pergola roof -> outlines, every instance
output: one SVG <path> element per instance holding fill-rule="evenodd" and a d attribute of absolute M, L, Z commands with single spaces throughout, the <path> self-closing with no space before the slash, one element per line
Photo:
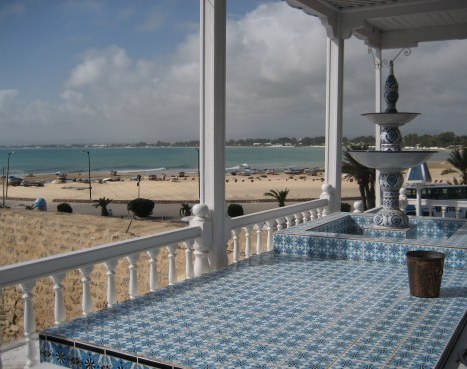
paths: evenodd
<path fill-rule="evenodd" d="M 417 46 L 419 42 L 463 39 L 467 39 L 467 1 L 463 0 L 286 0 L 289 5 L 301 9 L 308 14 L 319 17 L 327 30 L 329 37 L 348 38 L 352 35 L 364 40 L 370 46 L 383 49 L 394 48 L 412 47 Z"/>

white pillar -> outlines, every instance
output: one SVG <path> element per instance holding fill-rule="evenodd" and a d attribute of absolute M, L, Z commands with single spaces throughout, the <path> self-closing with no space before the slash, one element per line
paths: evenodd
<path fill-rule="evenodd" d="M 382 55 L 382 51 L 380 48 L 376 48 L 374 54 L 376 66 L 375 64 L 375 112 L 382 112 Z M 375 186 L 375 206 L 377 207 L 381 206 L 381 194 L 379 182 L 378 180 L 380 172 L 379 170 L 376 171 Z M 375 125 L 375 146 L 376 150 L 380 150 L 381 144 L 380 134 L 381 132 L 381 128 L 379 125 Z"/>
<path fill-rule="evenodd" d="M 226 0 L 200 0 L 200 58 L 200 78 L 201 82 L 200 93 L 200 203 L 208 206 L 210 210 L 209 216 L 213 221 L 212 247 L 209 254 L 210 268 L 215 269 L 227 265 L 225 221 L 225 147 L 226 63 Z"/>
<path fill-rule="evenodd" d="M 325 183 L 331 185 L 334 190 L 333 200 L 329 207 L 330 212 L 339 211 L 341 199 L 341 176 L 342 154 L 342 124 L 343 102 L 343 76 L 344 40 L 339 38 L 327 38 L 327 65 L 326 98 L 326 137 L 325 160 Z"/>

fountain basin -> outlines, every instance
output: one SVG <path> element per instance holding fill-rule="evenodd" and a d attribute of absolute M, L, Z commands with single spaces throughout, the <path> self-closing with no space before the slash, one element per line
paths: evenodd
<path fill-rule="evenodd" d="M 399 127 L 404 125 L 408 123 L 417 117 L 420 113 L 399 112 L 395 113 L 366 113 L 361 115 L 369 119 L 373 123 L 379 125 L 383 127 L 387 126 L 390 127 Z"/>
<path fill-rule="evenodd" d="M 278 254 L 293 255 L 325 259 L 337 259 L 400 264 L 406 264 L 406 252 L 413 250 L 439 251 L 446 254 L 445 268 L 467 269 L 467 221 L 459 219 L 410 217 L 409 227 L 403 228 L 396 228 L 374 227 L 373 214 L 360 214 L 336 213 L 315 221 L 302 224 L 285 229 L 277 231 L 274 237 L 274 252 Z"/>
<path fill-rule="evenodd" d="M 408 168 L 415 167 L 429 159 L 436 151 L 421 151 L 417 150 L 413 151 L 388 151 L 352 150 L 348 152 L 354 159 L 362 165 L 380 170 L 388 170 L 400 172 Z"/>

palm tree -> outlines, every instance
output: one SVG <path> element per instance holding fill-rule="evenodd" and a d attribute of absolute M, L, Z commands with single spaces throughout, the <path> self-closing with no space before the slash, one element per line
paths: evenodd
<path fill-rule="evenodd" d="M 179 213 L 181 217 L 184 217 L 192 215 L 192 206 L 188 203 L 182 203 L 180 208 Z"/>
<path fill-rule="evenodd" d="M 289 189 L 286 188 L 285 190 L 271 190 L 265 193 L 264 192 L 264 196 L 272 197 L 276 199 L 278 202 L 278 206 L 281 207 L 285 206 L 285 202 L 288 194 L 289 193 Z"/>
<path fill-rule="evenodd" d="M 349 180 L 356 180 L 359 187 L 362 202 L 364 206 L 364 211 L 375 207 L 375 178 L 376 174 L 374 169 L 366 167 L 357 162 L 349 153 L 348 150 L 367 150 L 369 145 L 352 145 L 344 151 L 344 160 L 342 164 L 342 172 L 345 173 L 344 179 Z"/>
<path fill-rule="evenodd" d="M 113 201 L 109 198 L 102 197 L 97 200 L 94 200 L 94 204 L 93 206 L 97 208 L 100 207 L 101 207 L 101 216 L 110 216 L 107 206 Z"/>
<path fill-rule="evenodd" d="M 463 147 L 462 149 L 455 149 L 451 151 L 450 156 L 447 160 L 454 168 L 449 168 L 442 171 L 441 175 L 449 174 L 454 173 L 460 174 L 461 178 L 461 184 L 467 184 L 467 148 Z"/>

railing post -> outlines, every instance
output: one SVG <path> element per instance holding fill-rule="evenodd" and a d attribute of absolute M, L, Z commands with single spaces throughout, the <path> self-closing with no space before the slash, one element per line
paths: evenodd
<path fill-rule="evenodd" d="M 107 260 L 104 264 L 107 270 L 106 274 L 107 278 L 107 307 L 111 307 L 117 303 L 116 289 L 115 284 L 115 269 L 117 265 L 117 261 L 116 259 Z"/>
<path fill-rule="evenodd" d="M 401 187 L 399 191 L 399 208 L 401 211 L 405 211 L 408 203 L 408 201 L 405 187 Z M 417 206 L 419 209 L 418 205 Z"/>
<path fill-rule="evenodd" d="M 287 215 L 286 217 L 285 215 L 286 223 L 286 228 L 291 228 L 289 227 L 293 226 L 293 216 L 291 215 Z"/>
<path fill-rule="evenodd" d="M 27 360 L 25 368 L 30 368 L 39 363 L 38 362 L 35 340 L 36 326 L 35 321 L 34 310 L 32 298 L 32 290 L 34 289 L 36 282 L 34 281 L 30 281 L 19 284 L 23 292 L 22 298 L 24 302 L 24 333 L 27 349 Z"/>
<path fill-rule="evenodd" d="M 273 229 L 274 221 L 269 220 L 271 221 L 266 221 L 267 239 L 267 251 L 272 251 L 273 249 Z"/>
<path fill-rule="evenodd" d="M 138 287 L 137 266 L 137 262 L 138 256 L 137 254 L 133 254 L 126 257 L 127 260 L 129 264 L 128 266 L 129 272 L 129 298 L 132 299 L 136 298 L 138 294 Z"/>
<path fill-rule="evenodd" d="M 455 216 L 458 220 L 461 216 L 461 212 L 463 210 L 459 207 L 456 207 L 455 210 Z"/>
<path fill-rule="evenodd" d="M 277 230 L 279 230 L 283 229 L 283 217 L 278 218 L 276 219 L 277 225 Z"/>
<path fill-rule="evenodd" d="M 249 258 L 252 256 L 251 245 L 251 226 L 246 226 L 243 228 L 245 232 L 245 258 Z"/>
<path fill-rule="evenodd" d="M 81 280 L 82 284 L 82 312 L 83 316 L 87 316 L 88 313 L 92 312 L 93 308 L 92 307 L 91 288 L 90 283 L 90 274 L 93 269 L 93 265 L 89 265 L 81 268 L 79 270 L 82 276 Z"/>
<path fill-rule="evenodd" d="M 256 245 L 256 253 L 257 255 L 261 254 L 262 250 L 262 224 L 257 224 L 256 227 L 257 240 Z"/>
<path fill-rule="evenodd" d="M 323 211 L 322 212 L 322 216 L 325 216 L 331 213 L 334 209 L 332 209 L 333 199 L 333 187 L 329 184 L 323 184 L 322 187 L 322 192 L 320 196 L 320 199 L 324 199 L 328 200 L 328 205 L 324 207 Z"/>
<path fill-rule="evenodd" d="M 239 260 L 239 254 L 240 254 L 239 250 L 238 233 L 239 233 L 238 229 L 232 229 L 231 231 L 232 235 L 233 245 L 233 262 L 238 262 Z"/>
<path fill-rule="evenodd" d="M 169 285 L 173 285 L 173 284 L 177 283 L 176 261 L 176 257 L 178 246 L 178 244 L 171 244 L 173 245 L 169 245 L 165 248 L 168 250 L 169 267 L 168 274 L 168 279 Z"/>
<path fill-rule="evenodd" d="M 185 254 L 186 258 L 186 279 L 192 279 L 194 276 L 193 255 L 194 245 L 194 241 L 192 240 L 188 240 L 190 241 L 185 241 L 184 244 L 186 248 Z"/>
<path fill-rule="evenodd" d="M 64 303 L 63 290 L 63 286 L 62 282 L 65 276 L 65 273 L 58 273 L 60 274 L 55 274 L 51 276 L 54 285 L 55 297 L 54 315 L 55 325 L 59 325 L 66 320 L 66 315 Z"/>
<path fill-rule="evenodd" d="M 441 208 L 442 212 L 442 217 L 445 218 L 446 216 L 446 212 L 447 208 L 446 206 L 442 206 Z"/>
<path fill-rule="evenodd" d="M 202 204 L 197 204 L 193 206 L 192 211 L 194 217 L 190 224 L 192 226 L 197 226 L 201 228 L 201 237 L 195 239 L 194 248 L 195 261 L 194 262 L 194 275 L 197 276 L 209 272 L 209 262 L 208 258 L 212 243 L 212 221 L 207 218 L 209 211 L 208 205 Z"/>
<path fill-rule="evenodd" d="M 159 252 L 159 248 L 158 248 L 150 250 L 146 252 L 149 257 L 149 286 L 150 292 L 153 292 L 157 290 L 159 285 L 158 283 L 157 272 L 157 256 Z"/>
<path fill-rule="evenodd" d="M 319 217 L 317 209 L 312 209 L 311 212 L 311 220 L 315 220 L 319 218 Z"/>
<path fill-rule="evenodd" d="M 303 222 L 304 223 L 310 220 L 310 211 L 303 211 L 301 214 Z"/>

